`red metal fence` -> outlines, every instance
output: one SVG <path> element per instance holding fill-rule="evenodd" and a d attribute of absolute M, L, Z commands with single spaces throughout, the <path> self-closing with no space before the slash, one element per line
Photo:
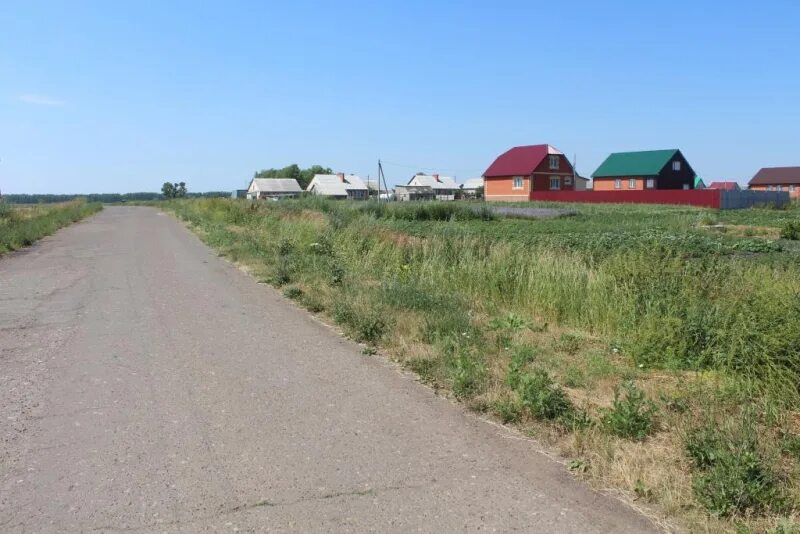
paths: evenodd
<path fill-rule="evenodd" d="M 538 201 L 568 202 L 585 203 L 629 203 L 689 205 L 713 208 L 720 208 L 722 190 L 699 189 L 697 190 L 650 190 L 628 191 L 531 191 L 529 200 Z"/>

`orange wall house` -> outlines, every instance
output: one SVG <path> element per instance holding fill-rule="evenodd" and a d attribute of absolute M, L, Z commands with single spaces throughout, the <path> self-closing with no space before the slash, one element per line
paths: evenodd
<path fill-rule="evenodd" d="M 645 177 L 624 177 L 622 178 L 594 178 L 594 191 L 636 190 L 645 190 Z"/>
<path fill-rule="evenodd" d="M 532 191 L 551 190 L 574 190 L 576 178 L 572 166 L 565 155 L 550 145 L 531 145 L 512 148 L 497 158 L 484 174 L 484 198 L 488 201 L 528 201 Z"/>
<path fill-rule="evenodd" d="M 790 198 L 795 199 L 800 198 L 800 166 L 796 167 L 781 167 L 763 168 L 759 170 L 749 183 L 749 189 L 753 190 L 772 191 L 780 191 L 789 192 Z"/>
<path fill-rule="evenodd" d="M 790 198 L 795 199 L 800 198 L 800 185 L 794 184 L 778 184 L 774 185 L 753 185 L 749 186 L 749 190 L 764 191 L 780 191 L 789 192 Z"/>
<path fill-rule="evenodd" d="M 484 198 L 488 200 L 511 201 L 525 201 L 529 199 L 530 185 L 530 177 L 521 177 L 521 183 L 517 179 L 517 187 L 514 186 L 514 176 L 506 176 L 504 177 L 496 177 L 484 178 Z"/>

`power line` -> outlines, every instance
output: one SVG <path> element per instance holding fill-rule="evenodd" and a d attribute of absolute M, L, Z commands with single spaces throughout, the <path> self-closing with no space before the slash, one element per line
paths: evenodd
<path fill-rule="evenodd" d="M 463 169 L 446 168 L 436 167 L 429 167 L 418 165 L 411 165 L 399 163 L 391 162 L 385 160 L 381 160 L 384 166 L 387 165 L 404 168 L 413 169 L 421 171 L 443 171 L 452 172 L 455 174 L 461 174 L 463 170 L 463 174 L 469 174 L 471 173 Z"/>

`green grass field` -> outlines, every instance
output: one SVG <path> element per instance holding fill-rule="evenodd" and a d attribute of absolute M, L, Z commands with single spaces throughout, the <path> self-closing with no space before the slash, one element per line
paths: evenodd
<path fill-rule="evenodd" d="M 793 531 L 800 496 L 800 248 L 791 229 L 800 223 L 800 209 L 720 211 L 693 208 L 625 205 L 574 205 L 578 215 L 548 220 L 503 219 L 465 204 L 391 204 L 333 202 L 310 198 L 272 203 L 220 200 L 188 200 L 163 204 L 189 223 L 211 245 L 311 311 L 338 324 L 369 353 L 379 350 L 417 373 L 423 381 L 532 436 L 563 454 L 573 472 L 598 486 L 619 489 L 636 501 L 652 506 L 663 520 L 693 530 Z"/>
<path fill-rule="evenodd" d="M 80 200 L 58 204 L 26 205 L 13 205 L 0 201 L 0 254 L 27 246 L 65 226 L 77 221 L 102 209 L 100 203 L 90 203 Z"/>

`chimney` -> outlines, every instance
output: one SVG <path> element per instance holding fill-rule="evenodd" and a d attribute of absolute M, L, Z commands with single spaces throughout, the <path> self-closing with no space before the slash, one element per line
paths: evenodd
<path fill-rule="evenodd" d="M 440 174 L 433 174 L 433 177 L 436 182 L 440 182 L 439 175 Z"/>
<path fill-rule="evenodd" d="M 341 182 L 345 182 L 345 175 L 343 172 L 339 172 L 338 174 L 337 172 L 337 177 L 339 178 Z"/>

